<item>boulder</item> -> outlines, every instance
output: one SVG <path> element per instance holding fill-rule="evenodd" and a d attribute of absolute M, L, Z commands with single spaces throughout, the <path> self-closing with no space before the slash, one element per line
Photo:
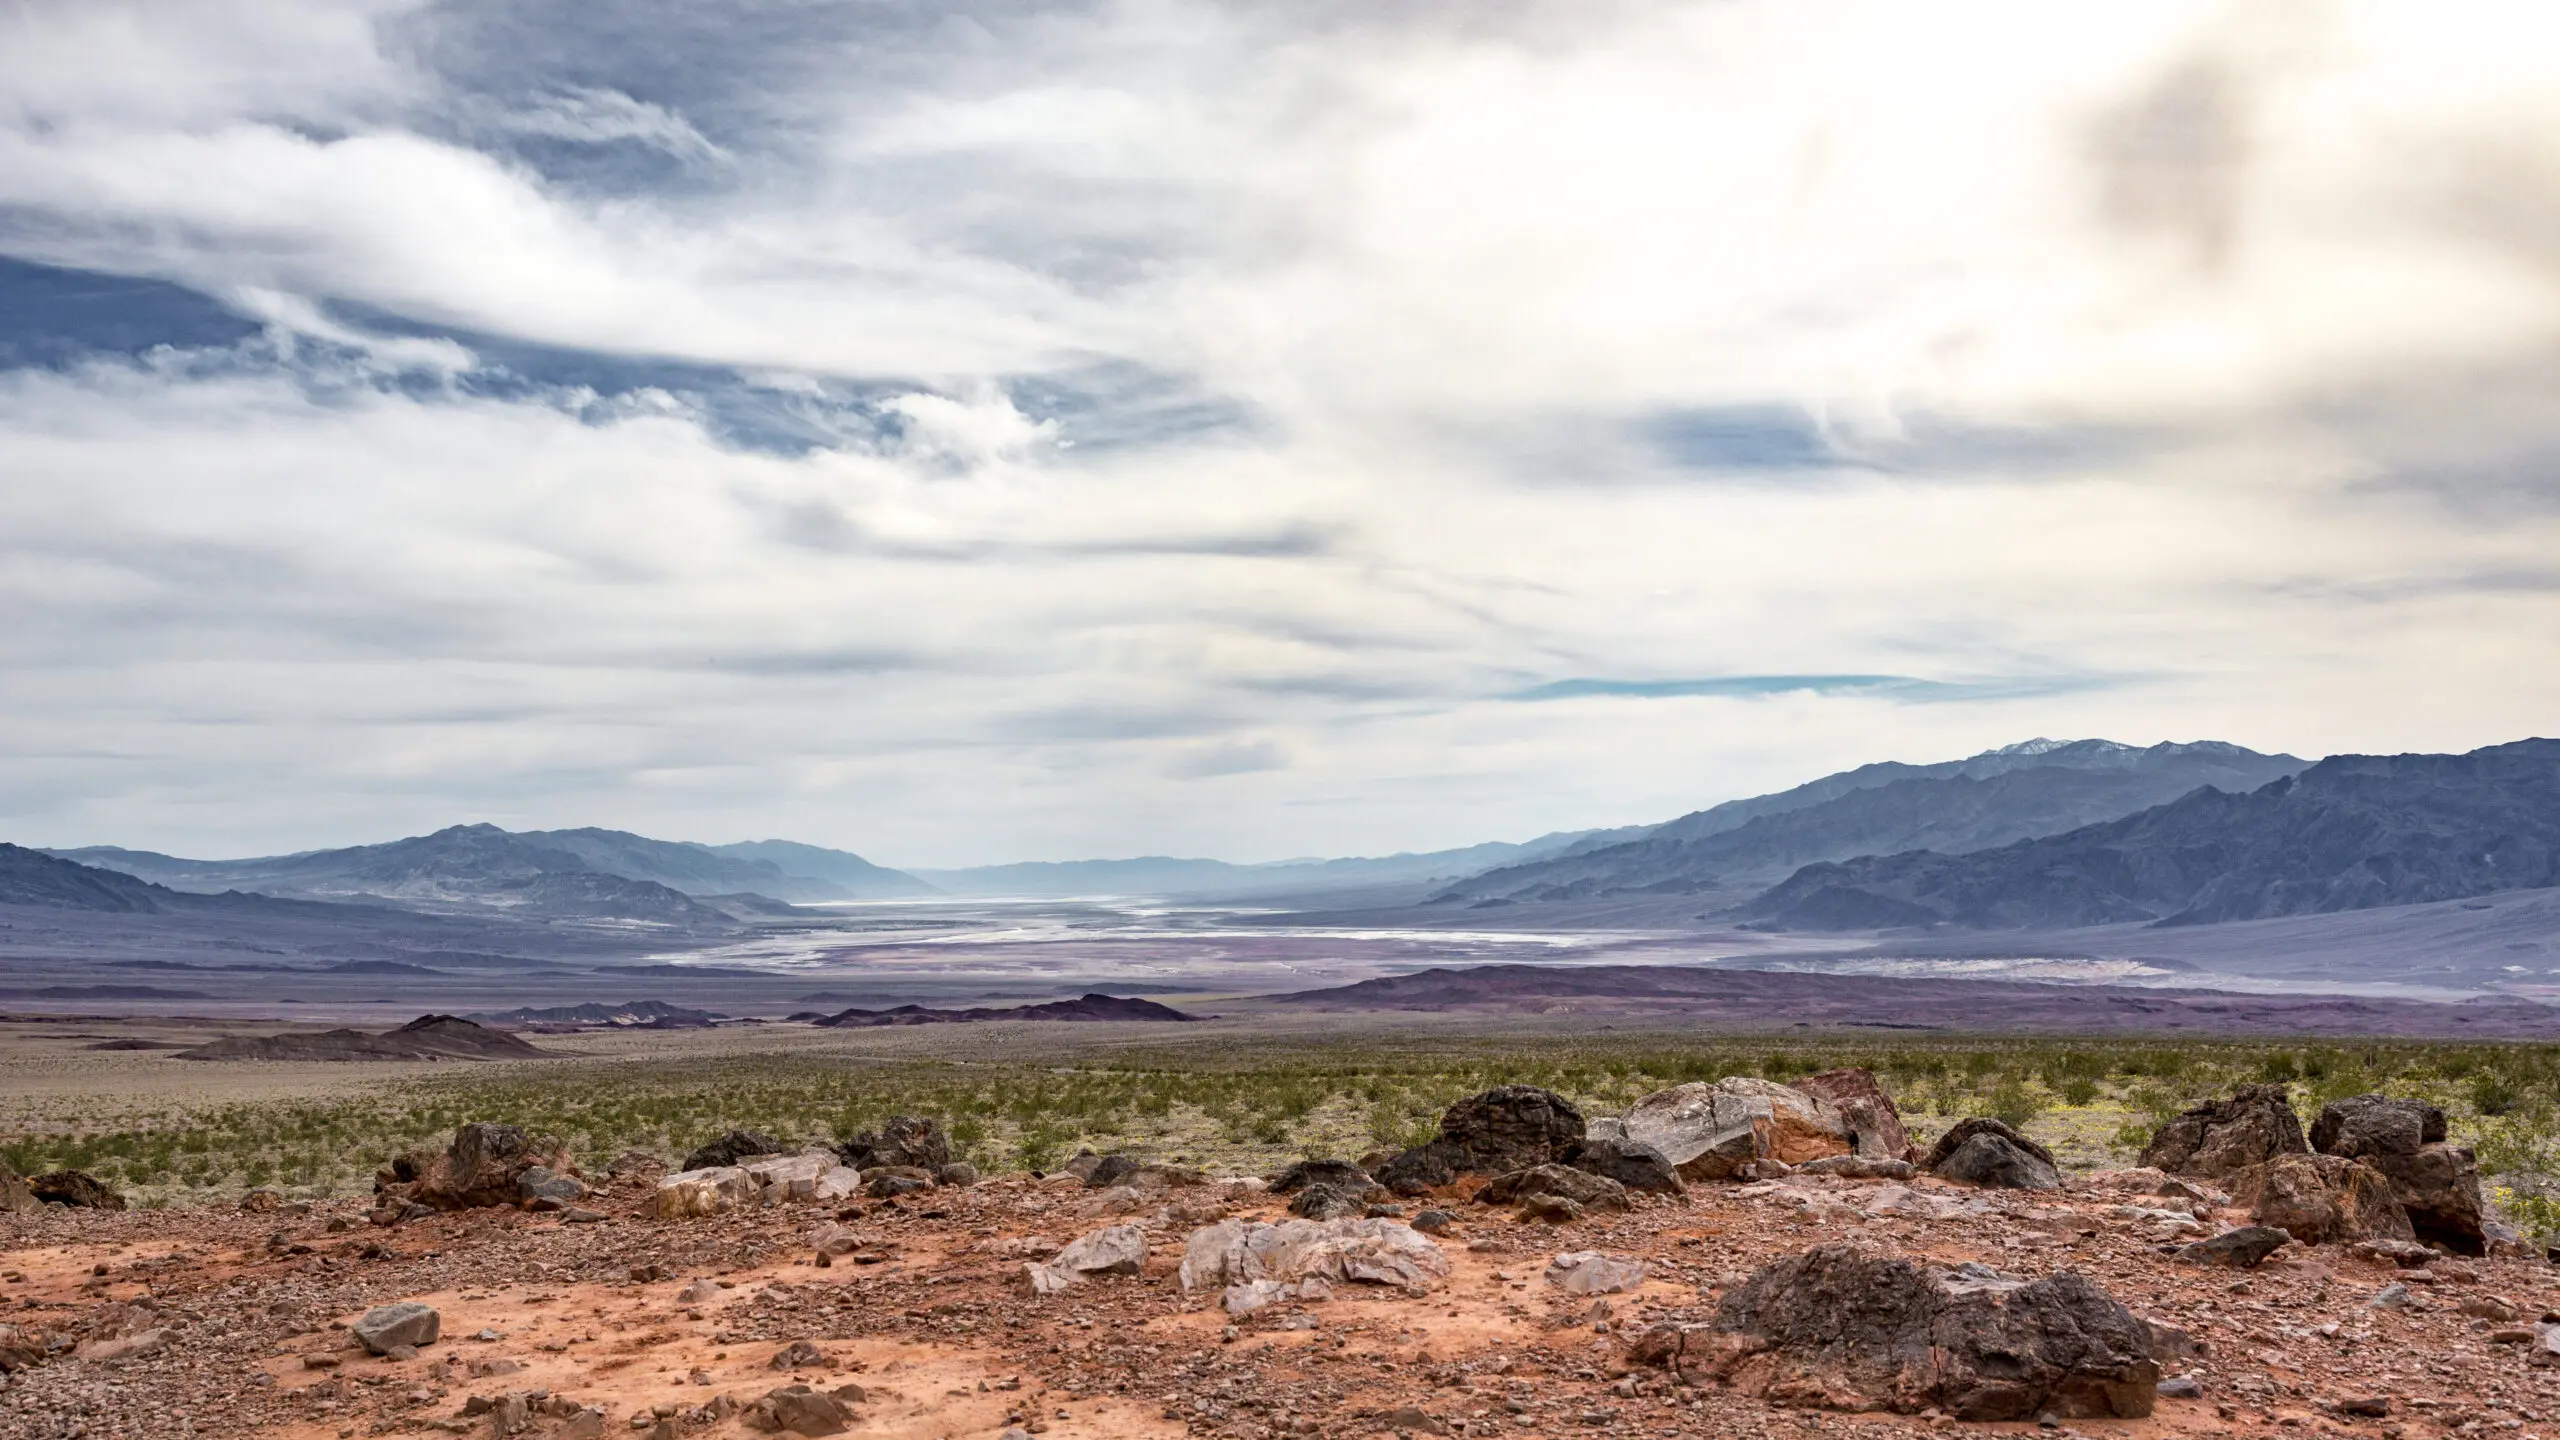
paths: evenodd
<path fill-rule="evenodd" d="M 1685 1187 L 1676 1169 L 1660 1151 L 1649 1145 L 1620 1138 L 1587 1137 L 1571 1149 L 1564 1162 L 1572 1167 L 1613 1181 L 1631 1191 L 1658 1193 L 1680 1193 Z"/>
<path fill-rule="evenodd" d="M 52 1337 L 44 1330 L 31 1325 L 0 1323 L 0 1375 L 11 1374 L 41 1363 L 52 1351 Z"/>
<path fill-rule="evenodd" d="M 76 1208 L 122 1211 L 128 1206 L 122 1195 L 95 1177 L 78 1170 L 58 1170 L 34 1176 L 26 1182 L 28 1190 L 38 1202 Z"/>
<path fill-rule="evenodd" d="M 547 1167 L 537 1165 L 528 1167 L 516 1176 L 518 1203 L 528 1210 L 545 1211 L 563 1210 L 588 1195 L 588 1187 L 576 1178 L 558 1174 Z"/>
<path fill-rule="evenodd" d="M 1931 1268 L 1842 1245 L 1825 1245 L 1765 1267 L 1726 1296 L 1713 1318 L 1717 1373 L 1749 1394 L 1780 1404 L 1913 1412 L 1933 1407 L 1962 1422 L 2149 1416 L 2159 1375 L 2157 1331 L 2083 1276 L 2067 1271 L 2030 1281 L 1970 1268 L 1970 1273 Z"/>
<path fill-rule="evenodd" d="M 2229 1268 L 2253 1269 L 2290 1240 L 2289 1232 L 2269 1226 L 2252 1225 L 2234 1228 L 2184 1246 L 2176 1252 L 2175 1258 L 2183 1263 Z"/>
<path fill-rule="evenodd" d="M 1859 1067 L 1844 1067 L 1821 1072 L 1790 1083 L 1792 1088 L 1830 1104 L 1850 1131 L 1853 1154 L 1872 1160 L 1913 1161 L 1919 1155 L 1893 1101 L 1871 1070 Z"/>
<path fill-rule="evenodd" d="M 783 1153 L 787 1148 L 783 1143 L 762 1133 L 744 1129 L 731 1129 L 687 1155 L 682 1170 L 693 1171 L 733 1167 L 750 1158 Z"/>
<path fill-rule="evenodd" d="M 1545 1164 L 1503 1174 L 1488 1182 L 1474 1197 L 1481 1204 L 1516 1204 L 1541 1196 L 1566 1199 L 1585 1209 L 1627 1210 L 1629 1206 L 1626 1188 L 1613 1180 L 1564 1165 Z"/>
<path fill-rule="evenodd" d="M 435 1342 L 440 1336 L 440 1314 L 435 1308 L 419 1302 L 409 1301 L 376 1307 L 365 1312 L 350 1328 L 355 1339 L 372 1355 L 386 1355 L 396 1347 L 405 1346 L 415 1349 Z"/>
<path fill-rule="evenodd" d="M 1290 1214 L 1313 1220 L 1325 1220 L 1362 1215 L 1368 1206 L 1364 1191 L 1329 1183 L 1317 1183 L 1303 1186 L 1291 1194 L 1287 1209 Z"/>
<path fill-rule="evenodd" d="M 1981 1187 L 2047 1191 L 2061 1189 L 2060 1175 L 2054 1166 L 2006 1136 L 1984 1132 L 1975 1134 L 1933 1166 L 1933 1173 L 1943 1179 Z"/>
<path fill-rule="evenodd" d="M 398 1158 L 375 1178 L 379 1208 L 418 1206 L 442 1211 L 521 1205 L 525 1199 L 519 1185 L 526 1172 L 539 1169 L 556 1177 L 578 1178 L 564 1143 L 553 1138 L 532 1136 L 518 1126 L 475 1122 L 460 1126 L 444 1151 L 414 1151 Z"/>
<path fill-rule="evenodd" d="M 1337 1159 L 1309 1159 L 1296 1162 L 1266 1179 L 1266 1192 L 1276 1195 L 1288 1195 L 1312 1185 L 1329 1185 L 1365 1194 L 1377 1184 L 1367 1171 L 1353 1162 Z"/>
<path fill-rule="evenodd" d="M 1942 1134 L 1923 1160 L 1922 1168 L 1942 1178 L 1990 1188 L 2053 1190 L 2061 1188 L 2059 1166 L 2052 1152 L 2006 1123 L 1990 1116 L 1962 1119 Z"/>
<path fill-rule="evenodd" d="M 1853 1153 L 1848 1155 L 1829 1156 L 1810 1161 L 1796 1168 L 1797 1173 L 1812 1175 L 1825 1175 L 1848 1179 L 1907 1180 L 1916 1173 L 1917 1167 L 1908 1161 L 1897 1159 L 1881 1159 Z"/>
<path fill-rule="evenodd" d="M 1295 1219 L 1274 1224 L 1232 1219 L 1194 1231 L 1188 1238 L 1179 1276 L 1183 1290 L 1218 1289 L 1265 1280 L 1296 1284 L 1312 1279 L 1328 1282 L 1393 1285 L 1418 1290 L 1429 1288 L 1449 1275 L 1449 1261 L 1434 1243 L 1402 1222 L 1390 1219 L 1364 1218 L 1321 1221 Z"/>
<path fill-rule="evenodd" d="M 1030 1288 L 1037 1294 L 1055 1294 L 1097 1275 L 1137 1275 L 1143 1267 L 1147 1246 L 1143 1230 L 1134 1225 L 1116 1225 L 1092 1231 L 1070 1242 L 1049 1260 L 1025 1267 Z"/>
<path fill-rule="evenodd" d="M 2286 1154 L 2299 1154 L 2311 1151 L 2282 1085 L 2244 1086 L 2229 1097 L 2193 1107 L 2160 1127 L 2140 1157 L 2141 1165 L 2180 1175 L 2225 1182 L 2243 1170 Z"/>
<path fill-rule="evenodd" d="M 1787 1086 L 1749 1077 L 1729 1077 L 1712 1083 L 1694 1082 L 1642 1097 L 1623 1116 L 1629 1140 L 1655 1149 L 1687 1181 L 1730 1179 L 1758 1160 L 1773 1159 L 1791 1165 L 1825 1156 L 1851 1153 L 1851 1134 L 1837 1111 L 1826 1101 Z"/>
<path fill-rule="evenodd" d="M 2462 1254 L 2479 1255 L 2486 1251 L 2486 1206 L 2471 1148 L 2446 1142 L 2446 1119 L 2441 1109 L 2423 1102 L 2371 1094 L 2328 1103 L 2314 1123 L 2311 1142 L 2319 1152 L 2356 1161 L 2387 1178 L 2417 1240 Z"/>
<path fill-rule="evenodd" d="M 2253 1224 L 2281 1229 L 2305 1245 L 2364 1240 L 2410 1240 L 2413 1236 L 2411 1222 L 2387 1178 L 2372 1168 L 2341 1156 L 2287 1154 L 2239 1172 L 2232 1180 L 2233 1201 L 2248 1208 Z"/>
<path fill-rule="evenodd" d="M 1559 1094 L 1534 1086 L 1506 1085 L 1463 1099 L 1443 1113 L 1438 1137 L 1397 1157 L 1374 1174 L 1379 1183 L 1398 1193 L 1409 1195 L 1450 1183 L 1461 1173 L 1499 1174 L 1561 1160 L 1584 1136 L 1584 1120 L 1578 1108 Z"/>
<path fill-rule="evenodd" d="M 5 1159 L 0 1159 L 0 1213 L 29 1213 L 37 1210 L 43 1202 L 36 1197 L 25 1178 L 13 1169 Z"/>
<path fill-rule="evenodd" d="M 936 1121 L 926 1117 L 892 1116 L 883 1122 L 878 1133 L 862 1132 L 842 1142 L 838 1149 L 845 1164 L 862 1171 L 876 1167 L 913 1167 L 929 1171 L 953 1161 L 948 1139 Z"/>
<path fill-rule="evenodd" d="M 763 1187 L 741 1167 L 729 1166 L 679 1172 L 660 1179 L 649 1200 L 648 1213 L 659 1220 L 704 1217 L 762 1203 Z"/>
<path fill-rule="evenodd" d="M 1543 1280 L 1573 1295 L 1607 1295 L 1634 1289 L 1642 1284 L 1647 1275 L 1647 1262 L 1640 1257 L 1614 1256 L 1595 1251 L 1561 1253 L 1552 1258 L 1544 1273 Z"/>
<path fill-rule="evenodd" d="M 745 1420 L 754 1428 L 818 1438 L 843 1433 L 851 1426 L 855 1414 L 844 1400 L 806 1385 L 790 1385 L 770 1391 L 751 1405 Z"/>
<path fill-rule="evenodd" d="M 737 1166 L 756 1182 L 765 1202 L 832 1200 L 852 1195 L 860 1189 L 860 1173 L 841 1163 L 832 1147 L 813 1147 L 794 1154 L 765 1156 L 747 1160 Z"/>

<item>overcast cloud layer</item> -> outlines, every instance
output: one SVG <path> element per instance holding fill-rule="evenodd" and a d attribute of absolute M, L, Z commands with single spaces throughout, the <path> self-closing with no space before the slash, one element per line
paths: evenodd
<path fill-rule="evenodd" d="M 7 839 L 238 854 L 379 839 L 454 822 L 620 826 L 674 838 L 797 837 L 915 866 L 1164 850 L 1247 859 L 1419 849 L 1653 819 L 1875 758 L 1940 759 L 2035 735 L 2224 739 L 2297 753 L 2462 748 L 2555 729 L 2560 665 L 2560 9 L 2531 3 L 1937 4 L 1878 3 L 1104 4 L 41 0 L 0 12 L 0 820 Z"/>

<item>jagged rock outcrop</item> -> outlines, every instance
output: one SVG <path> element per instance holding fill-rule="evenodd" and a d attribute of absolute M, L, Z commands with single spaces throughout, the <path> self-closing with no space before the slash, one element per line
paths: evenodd
<path fill-rule="evenodd" d="M 1854 1153 L 1868 1159 L 1914 1161 L 1919 1155 L 1892 1099 L 1872 1071 L 1859 1067 L 1844 1067 L 1820 1072 L 1790 1083 L 1790 1087 L 1831 1104 L 1849 1130 Z"/>
<path fill-rule="evenodd" d="M 2368 1094 L 2326 1104 L 2312 1129 L 2312 1146 L 2320 1152 L 2356 1161 L 2385 1176 L 2405 1213 L 2416 1240 L 2467 1255 L 2483 1254 L 2486 1246 L 2486 1206 L 2472 1149 L 2448 1142 L 2443 1110 L 2425 1102 Z"/>
<path fill-rule="evenodd" d="M 2227 1182 L 2243 1170 L 2285 1155 L 2311 1152 L 2283 1086 L 2266 1084 L 2242 1087 L 2229 1097 L 2194 1106 L 2160 1127 L 2141 1155 L 2139 1164 L 2171 1173 Z"/>
<path fill-rule="evenodd" d="M 376 1176 L 375 1188 L 379 1209 L 416 1205 L 438 1210 L 517 1206 L 525 1201 L 524 1176 L 534 1169 L 549 1171 L 548 1179 L 579 1177 L 562 1141 L 531 1135 L 518 1126 L 474 1122 L 460 1126 L 444 1151 L 418 1150 L 397 1158 Z"/>
<path fill-rule="evenodd" d="M 2057 1190 L 2061 1184 L 2058 1162 L 2048 1149 L 2004 1122 L 1992 1117 L 1972 1117 L 1960 1121 L 1937 1139 L 1921 1167 L 1944 1179 L 1990 1188 Z"/>
<path fill-rule="evenodd" d="M 2411 1221 L 2387 1177 L 2364 1164 L 2337 1155 L 2284 1155 L 2241 1172 L 2232 1179 L 2233 1202 L 2248 1208 L 2253 1223 L 2283 1230 L 2303 1245 L 2365 1240 L 2412 1240 Z"/>
<path fill-rule="evenodd" d="M 1851 1132 L 1830 1102 L 1791 1087 L 1752 1077 L 1728 1077 L 1712 1083 L 1693 1082 L 1645 1096 L 1630 1107 L 1623 1119 L 1629 1140 L 1655 1149 L 1688 1181 L 1729 1179 L 1755 1160 L 1772 1159 L 1788 1164 L 1852 1152 Z"/>
<path fill-rule="evenodd" d="M 1374 1172 L 1376 1181 L 1397 1193 L 1411 1195 L 1451 1183 L 1461 1174 L 1500 1174 L 1560 1160 L 1585 1136 L 1584 1116 L 1568 1099 L 1540 1087 L 1507 1084 L 1460 1101 L 1443 1113 L 1438 1137 L 1395 1158 Z"/>
<path fill-rule="evenodd" d="M 1855 1410 L 1890 1409 L 1907 1413 L 1933 1407 L 1960 1421 L 2015 1421 L 2043 1416 L 2140 1418 L 2152 1414 L 2163 1335 L 2082 1275 L 2064 1271 L 2031 1281 L 1997 1274 L 1975 1264 L 1944 1271 L 1842 1245 L 1825 1245 L 1767 1266 L 1723 1299 L 1712 1322 L 1716 1370 L 1739 1389 L 1776 1403 Z"/>
<path fill-rule="evenodd" d="M 931 1171 L 952 1161 L 948 1137 L 934 1119 L 912 1116 L 894 1116 L 883 1121 L 879 1133 L 862 1132 L 845 1140 L 838 1148 L 845 1163 L 861 1171 L 879 1167 L 910 1167 Z"/>

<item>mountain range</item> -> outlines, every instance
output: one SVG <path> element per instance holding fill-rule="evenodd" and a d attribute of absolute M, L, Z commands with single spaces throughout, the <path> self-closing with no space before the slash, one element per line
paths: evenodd
<path fill-rule="evenodd" d="M 0 904 L 151 916 L 201 911 L 362 918 L 365 905 L 436 915 L 654 926 L 703 934 L 807 917 L 784 902 L 952 896 L 1167 895 L 1238 898 L 1376 893 L 1459 906 L 1514 906 L 1618 896 L 1701 897 L 1707 908 L 1681 914 L 1791 931 L 2053 929 L 2132 924 L 2187 926 L 2441 901 L 2560 884 L 2560 741 L 2532 739 L 2458 755 L 2337 756 L 2315 763 L 2211 741 L 2134 747 L 2101 740 L 2026 742 L 1939 765 L 1874 764 L 1647 827 L 1569 833 L 1420 854 L 1248 865 L 1165 857 L 1024 864 L 908 874 L 846 852 L 774 839 L 713 847 L 593 828 L 516 833 L 477 823 L 381 844 L 216 862 L 108 847 L 43 852 L 0 844 Z"/>
<path fill-rule="evenodd" d="M 1776 928 L 1830 930 L 1950 925 L 1978 929 L 2066 928 L 2139 922 L 2184 926 L 2377 908 L 2560 885 L 2560 740 L 2530 739 L 2454 755 L 2335 756 L 2241 794 L 2209 788 L 2112 820 L 1968 854 L 1918 850 L 1810 865 L 1743 905 L 1737 913 Z"/>
<path fill-rule="evenodd" d="M 1756 891 L 1813 863 L 1915 850 L 1963 853 L 2078 828 L 2175 799 L 2201 787 L 2246 791 L 2302 769 L 2307 762 L 2217 742 L 2129 746 L 2102 740 L 2063 742 L 2036 740 L 1937 765 L 1873 764 L 1787 790 L 1695 812 L 1613 844 L 1572 847 L 1551 858 L 1493 869 L 1446 887 L 1433 897 L 1439 903 L 1489 904 L 1588 899 L 1623 893 L 1685 894 Z"/>

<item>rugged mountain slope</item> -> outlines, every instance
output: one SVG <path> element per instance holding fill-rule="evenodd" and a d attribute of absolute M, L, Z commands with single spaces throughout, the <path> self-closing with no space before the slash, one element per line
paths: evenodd
<path fill-rule="evenodd" d="M 360 919 L 364 912 L 348 907 L 312 905 L 234 891 L 206 894 L 178 891 L 114 870 L 69 861 L 43 851 L 0 842 L 0 903 L 105 913 L 152 915 L 214 912 L 302 917 L 331 914 Z"/>
<path fill-rule="evenodd" d="M 2034 741 L 1939 765 L 1878 764 L 1836 775 L 1775 795 L 1733 802 L 1671 821 L 1632 841 L 1490 871 L 1450 886 L 1434 898 L 1445 902 L 1526 901 L 1587 898 L 1634 891 L 1681 893 L 1767 884 L 1808 863 L 1918 848 L 1960 853 L 2070 829 L 2156 805 L 2202 786 L 2247 790 L 2302 768 L 2302 760 L 2215 742 L 2134 747 L 2093 740 L 2072 742 Z"/>
<path fill-rule="evenodd" d="M 176 890 L 242 889 L 266 895 L 318 899 L 377 899 L 420 908 L 494 908 L 545 919 L 617 919 L 691 925 L 727 925 L 729 918 L 659 881 L 607 872 L 573 849 L 609 850 L 587 837 L 614 832 L 568 832 L 570 846 L 553 845 L 541 834 L 515 834 L 485 824 L 450 827 L 432 834 L 382 844 L 235 861 L 202 861 L 108 848 L 59 852 L 61 856 L 133 874 Z"/>
<path fill-rule="evenodd" d="M 2338 756 L 2242 795 L 2206 789 L 2117 820 L 1965 855 L 1918 851 L 1810 865 L 1742 907 L 1741 914 L 1786 929 L 1859 929 L 1945 923 L 1974 928 L 2046 928 L 2142 921 L 2186 925 L 2365 909 L 2560 885 L 2560 740 L 2532 739 L 2458 755 Z"/>
<path fill-rule="evenodd" d="M 108 846 L 48 852 L 67 859 L 124 872 L 180 890 L 239 888 L 273 894 L 328 896 L 357 894 L 442 904 L 484 901 L 522 905 L 535 876 L 587 875 L 617 878 L 648 889 L 623 889 L 617 902 L 610 884 L 551 885 L 570 906 L 563 914 L 589 913 L 595 905 L 627 902 L 641 908 L 629 918 L 657 918 L 687 912 L 656 891 L 689 896 L 760 895 L 782 900 L 816 901 L 930 893 L 929 886 L 846 853 L 773 841 L 718 848 L 596 828 L 518 833 L 476 823 L 387 843 L 241 860 L 194 860 Z M 770 849 L 813 865 L 787 871 Z M 839 876 L 867 875 L 859 885 Z"/>

